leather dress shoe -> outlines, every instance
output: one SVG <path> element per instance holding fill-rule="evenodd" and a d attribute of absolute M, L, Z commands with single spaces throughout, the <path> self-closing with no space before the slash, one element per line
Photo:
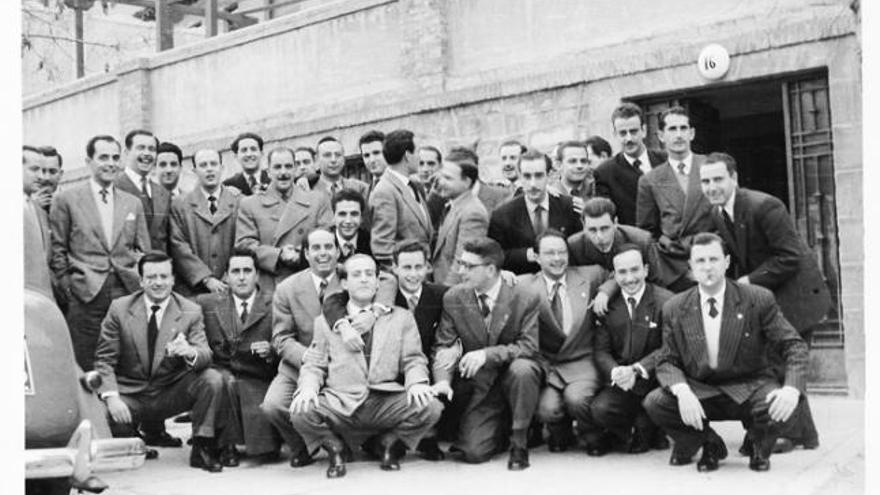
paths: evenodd
<path fill-rule="evenodd" d="M 315 461 L 314 457 L 306 450 L 302 450 L 299 454 L 295 455 L 291 455 L 289 463 L 292 468 L 298 468 L 307 466 L 313 464 Z"/>
<path fill-rule="evenodd" d="M 543 425 L 539 423 L 535 423 L 530 426 L 528 431 L 527 448 L 536 448 L 544 443 L 543 434 Z"/>
<path fill-rule="evenodd" d="M 651 449 L 651 445 L 647 437 L 648 435 L 644 432 L 636 429 L 630 439 L 628 452 L 632 454 L 637 454 L 647 452 Z"/>
<path fill-rule="evenodd" d="M 674 449 L 670 457 L 669 464 L 673 466 L 680 466 L 690 464 L 692 461 L 692 457 L 683 455 L 676 453 Z"/>
<path fill-rule="evenodd" d="M 346 469 L 345 461 L 343 457 L 343 448 L 333 445 L 325 445 L 324 447 L 328 454 L 329 465 L 326 474 L 327 478 L 340 478 L 346 475 L 347 470 Z"/>
<path fill-rule="evenodd" d="M 426 460 L 435 461 L 439 461 L 445 459 L 445 455 L 438 445 L 436 438 L 424 438 L 419 443 L 416 450 L 419 456 Z"/>
<path fill-rule="evenodd" d="M 239 454 L 235 446 L 236 445 L 227 445 L 221 448 L 219 456 L 219 460 L 222 465 L 226 467 L 236 467 L 240 465 L 239 458 Z"/>
<path fill-rule="evenodd" d="M 665 450 L 670 448 L 670 443 L 666 435 L 663 431 L 658 429 L 650 443 L 651 448 L 655 450 Z"/>
<path fill-rule="evenodd" d="M 761 472 L 770 470 L 770 463 L 769 459 L 759 448 L 755 448 L 750 456 L 749 467 L 751 470 Z"/>
<path fill-rule="evenodd" d="M 153 460 L 158 458 L 159 457 L 159 453 L 156 449 L 148 448 L 147 448 L 145 452 L 145 460 Z"/>
<path fill-rule="evenodd" d="M 170 435 L 167 431 L 162 431 L 158 433 L 144 433 L 143 439 L 147 446 L 167 447 L 181 447 L 183 443 L 181 439 Z"/>
<path fill-rule="evenodd" d="M 530 466 L 529 461 L 528 450 L 524 448 L 511 447 L 508 463 L 508 470 L 515 471 L 524 470 Z"/>
<path fill-rule="evenodd" d="M 726 458 L 728 454 L 726 446 L 721 438 L 714 431 L 710 430 L 708 440 L 703 444 L 702 455 L 697 464 L 697 470 L 701 472 L 710 472 L 718 469 L 719 461 Z"/>
<path fill-rule="evenodd" d="M 793 450 L 795 446 L 794 442 L 787 438 L 780 437 L 776 439 L 776 440 L 772 450 L 773 454 L 782 454 L 787 453 Z"/>
<path fill-rule="evenodd" d="M 183 424 L 190 423 L 192 422 L 192 418 L 190 413 L 183 413 L 174 418 L 173 421 L 174 423 Z"/>
<path fill-rule="evenodd" d="M 381 458 L 380 468 L 385 471 L 396 471 L 400 470 L 400 458 L 402 457 L 404 449 L 400 447 L 396 441 L 384 446 Z"/>
<path fill-rule="evenodd" d="M 603 434 L 595 439 L 593 439 L 587 442 L 586 451 L 587 455 L 594 457 L 604 456 L 612 450 L 613 444 L 612 445 L 613 439 L 607 434 Z"/>
<path fill-rule="evenodd" d="M 194 442 L 190 457 L 190 466 L 196 468 L 200 468 L 210 472 L 221 472 L 223 467 L 215 453 L 208 447 L 197 442 Z"/>

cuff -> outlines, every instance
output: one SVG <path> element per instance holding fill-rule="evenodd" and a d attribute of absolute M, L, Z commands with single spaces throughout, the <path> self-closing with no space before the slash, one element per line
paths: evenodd
<path fill-rule="evenodd" d="M 112 397 L 119 397 L 119 392 L 114 390 L 112 391 L 107 391 L 100 394 L 99 396 L 101 400 L 106 401 L 107 398 Z"/>
<path fill-rule="evenodd" d="M 669 390 L 677 397 L 685 390 L 691 391 L 689 385 L 685 382 L 680 382 L 669 386 Z"/>
<path fill-rule="evenodd" d="M 632 365 L 632 367 L 642 378 L 646 380 L 649 379 L 649 374 L 645 369 L 640 363 L 636 363 Z"/>

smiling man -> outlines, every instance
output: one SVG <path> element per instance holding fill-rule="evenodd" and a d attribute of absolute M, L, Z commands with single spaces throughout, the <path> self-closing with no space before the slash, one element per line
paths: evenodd
<path fill-rule="evenodd" d="M 371 195 L 376 186 L 383 175 L 388 165 L 382 151 L 385 134 L 377 130 L 370 130 L 359 138 L 359 148 L 364 165 L 371 175 L 371 179 L 368 192 L 364 197 L 369 201 Z"/>
<path fill-rule="evenodd" d="M 363 226 L 364 214 L 366 204 L 363 196 L 354 190 L 349 189 L 341 191 L 332 197 L 331 202 L 333 213 L 334 225 L 330 230 L 335 235 L 337 246 L 340 252 L 339 261 L 343 262 L 349 257 L 356 253 L 372 255 L 370 244 L 370 231 Z"/>
<path fill-rule="evenodd" d="M 182 152 L 178 146 L 173 143 L 167 142 L 161 142 L 157 149 L 156 166 L 156 170 L 160 184 L 168 191 L 172 199 L 182 195 L 182 191 L 179 187 L 179 183 L 183 159 Z"/>
<path fill-rule="evenodd" d="M 242 171 L 226 179 L 222 184 L 237 188 L 244 196 L 249 196 L 259 191 L 265 190 L 270 181 L 268 173 L 264 170 L 260 170 L 264 144 L 263 138 L 253 132 L 245 132 L 237 136 L 233 141 L 230 146 Z"/>
<path fill-rule="evenodd" d="M 345 155 L 342 143 L 332 136 L 327 136 L 318 141 L 316 148 L 317 164 L 321 173 L 312 190 L 323 194 L 330 198 L 345 189 L 350 189 L 366 197 L 368 193 L 369 185 L 357 179 L 348 178 L 341 175 L 345 165 Z"/>
<path fill-rule="evenodd" d="M 582 141 L 568 141 L 560 144 L 557 149 L 556 159 L 560 167 L 560 177 L 551 181 L 549 186 L 564 195 L 571 197 L 576 213 L 582 214 L 584 202 L 594 195 L 595 186 L 587 148 Z"/>
<path fill-rule="evenodd" d="M 519 168 L 521 156 L 527 152 L 527 147 L 517 140 L 507 140 L 502 143 L 499 148 L 499 155 L 501 163 L 501 172 L 511 195 L 517 195 L 522 192 L 522 188 L 519 182 L 520 174 Z"/>

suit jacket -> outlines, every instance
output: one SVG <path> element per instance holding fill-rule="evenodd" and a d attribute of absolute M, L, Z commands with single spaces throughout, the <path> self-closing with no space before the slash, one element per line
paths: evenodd
<path fill-rule="evenodd" d="M 126 173 L 120 171 L 115 181 L 115 187 L 140 199 L 142 204 L 149 233 L 151 249 L 168 253 L 169 223 L 169 216 L 171 204 L 171 196 L 165 187 L 151 180 L 150 187 L 152 198 L 143 195 L 140 186 L 131 181 Z"/>
<path fill-rule="evenodd" d="M 805 392 L 808 347 L 794 328 L 783 316 L 770 291 L 757 285 L 742 285 L 728 279 L 723 304 L 717 368 L 713 370 L 709 365 L 698 285 L 670 298 L 663 307 L 663 346 L 658 359 L 656 371 L 659 384 L 666 387 L 686 381 L 699 399 L 724 394 L 741 405 L 756 390 L 768 382 L 776 382 L 777 378 L 768 359 L 768 346 L 778 348 L 785 361 L 785 384 Z"/>
<path fill-rule="evenodd" d="M 278 358 L 273 352 L 268 361 L 251 352 L 250 344 L 261 341 L 272 342 L 272 297 L 262 292 L 258 292 L 252 306 L 248 308 L 247 320 L 242 324 L 232 294 L 200 294 L 196 299 L 204 316 L 205 333 L 213 356 L 213 365 L 231 371 L 236 376 L 244 376 L 268 382 L 276 375 Z"/>
<path fill-rule="evenodd" d="M 54 300 L 52 275 L 49 268 L 51 260 L 51 236 L 46 212 L 25 195 L 23 216 L 24 268 L 24 286 L 41 292 Z"/>
<path fill-rule="evenodd" d="M 313 339 L 313 327 L 315 320 L 323 311 L 311 275 L 311 269 L 307 269 L 293 275 L 278 285 L 273 297 L 273 312 L 272 345 L 281 360 L 277 371 L 294 380 L 298 379 L 303 360 L 303 355 Z M 325 291 L 324 298 L 341 290 L 338 274 L 334 275 Z"/>
<path fill-rule="evenodd" d="M 776 198 L 765 193 L 738 187 L 734 201 L 734 218 L 735 234 L 729 231 L 718 208 L 711 213 L 714 226 L 730 248 L 731 256 L 731 275 L 736 278 L 748 274 L 751 283 L 763 286 L 774 292 L 785 317 L 801 332 L 819 322 L 826 314 L 831 304 L 830 295 L 816 260 L 798 233 L 783 203 Z"/>
<path fill-rule="evenodd" d="M 201 308 L 196 304 L 173 292 L 159 326 L 152 363 L 148 358 L 147 327 L 149 319 L 142 290 L 132 294 L 115 299 L 111 304 L 102 324 L 95 356 L 95 368 L 100 374 L 103 381 L 98 393 L 117 391 L 121 394 L 135 394 L 140 393 L 155 394 L 175 383 L 186 373 L 203 369 L 211 362 L 211 352 L 206 339 Z M 168 357 L 165 353 L 165 345 L 174 340 L 180 333 L 197 351 L 196 359 L 190 367 L 182 357 Z"/>
<path fill-rule="evenodd" d="M 455 267 L 455 260 L 461 253 L 464 243 L 469 240 L 485 237 L 488 231 L 489 217 L 485 207 L 469 190 L 450 203 L 450 209 L 439 228 L 436 243 L 433 249 L 431 260 L 433 267 L 433 281 L 449 285 L 454 285 L 460 281 L 460 276 Z"/>
<path fill-rule="evenodd" d="M 228 178 L 223 181 L 223 185 L 228 186 L 232 186 L 238 189 L 244 196 L 251 196 L 256 192 L 265 191 L 271 181 L 266 170 L 261 170 L 259 176 L 259 187 L 260 191 L 252 191 L 248 182 L 243 172 L 239 172 Z"/>
<path fill-rule="evenodd" d="M 426 356 L 422 353 L 416 322 L 411 313 L 405 309 L 374 304 L 375 322 L 372 329 L 370 360 L 368 365 L 363 351 L 352 352 L 345 346 L 339 333 L 332 331 L 324 315 L 317 317 L 314 324 L 315 333 L 314 340 L 305 355 L 301 372 L 298 390 L 320 391 L 327 401 L 328 407 L 341 415 L 350 416 L 364 402 L 371 391 L 392 392 L 401 392 L 416 384 L 429 384 L 429 379 Z"/>
<path fill-rule="evenodd" d="M 371 210 L 371 248 L 374 256 L 378 261 L 387 262 L 391 260 L 394 247 L 398 241 L 411 239 L 419 241 L 430 247 L 433 236 L 433 227 L 423 200 L 417 202 L 409 186 L 405 185 L 395 174 L 385 172 L 370 195 L 369 203 Z M 413 182 L 417 188 L 421 188 L 420 184 Z M 425 198 L 423 192 L 420 197 Z"/>
<path fill-rule="evenodd" d="M 430 357 L 434 342 L 436 332 L 442 315 L 443 303 L 443 297 L 449 288 L 448 286 L 438 284 L 424 283 L 422 287 L 422 291 L 417 305 L 413 313 L 419 332 L 423 353 Z M 394 303 L 397 307 L 408 308 L 408 303 L 403 294 L 398 290 Z"/>
<path fill-rule="evenodd" d="M 584 181 L 584 185 L 580 190 L 578 197 L 585 201 L 591 198 L 595 195 L 595 180 L 591 173 Z M 562 183 L 561 178 L 549 180 L 548 187 L 553 189 L 563 196 L 572 197 L 572 196 Z"/>
<path fill-rule="evenodd" d="M 502 203 L 510 199 L 511 193 L 508 188 L 493 184 L 487 183 L 481 180 L 479 186 L 477 193 L 477 197 L 483 205 L 489 214 Z M 442 223 L 446 200 L 438 193 L 435 186 L 431 191 L 427 199 L 428 210 L 431 218 L 432 224 L 436 226 Z"/>
<path fill-rule="evenodd" d="M 639 363 L 650 376 L 647 380 L 638 375 L 632 391 L 639 396 L 644 396 L 657 385 L 655 371 L 662 343 L 662 307 L 673 294 L 669 291 L 652 283 L 647 285 L 631 319 L 629 314 L 628 305 L 622 293 L 611 299 L 605 316 L 596 318 L 595 362 L 606 381 L 610 379 L 611 371 L 614 367 Z"/>
<path fill-rule="evenodd" d="M 618 223 L 629 225 L 636 225 L 636 204 L 638 189 L 637 185 L 639 178 L 642 174 L 631 166 L 624 156 L 623 151 L 619 153 L 600 164 L 594 171 L 594 176 L 596 183 L 596 195 L 610 198 L 615 204 L 617 208 Z M 663 164 L 666 160 L 665 153 L 648 149 L 648 156 L 652 168 Z"/>
<path fill-rule="evenodd" d="M 601 291 L 613 297 L 619 288 L 613 277 L 613 255 L 619 247 L 625 244 L 634 244 L 640 247 L 645 254 L 646 262 L 649 266 L 648 281 L 657 283 L 656 275 L 658 262 L 656 248 L 648 232 L 632 226 L 618 224 L 611 247 L 608 253 L 603 253 L 591 242 L 583 231 L 577 233 L 568 237 L 569 261 L 570 266 L 599 265 L 608 272 L 608 280 L 600 287 Z"/>
<path fill-rule="evenodd" d="M 151 245 L 142 205 L 137 198 L 114 187 L 114 211 L 112 243 L 108 245 L 90 184 L 87 182 L 56 193 L 50 215 L 52 234 L 52 254 L 51 269 L 58 279 L 69 277 L 70 291 L 84 303 L 90 302 L 100 290 L 111 271 L 115 272 L 129 292 L 137 290 L 140 285 L 136 264 L 142 253 L 150 250 Z"/>
<path fill-rule="evenodd" d="M 342 246 L 339 245 L 338 238 L 336 238 L 336 228 L 335 225 L 330 227 L 330 232 L 333 233 L 336 240 L 336 244 L 339 251 L 338 265 L 342 265 L 348 258 L 354 254 L 364 254 L 372 256 L 370 237 L 370 231 L 362 226 L 358 229 L 354 252 L 346 255 L 342 252 Z"/>
<path fill-rule="evenodd" d="M 658 249 L 662 263 L 660 273 L 656 274 L 664 286 L 668 286 L 689 272 L 688 259 L 692 237 L 698 233 L 712 231 L 711 206 L 702 192 L 698 167 L 705 161 L 705 156 L 694 154 L 688 178 L 687 194 L 683 191 L 676 177 L 678 173 L 668 161 L 640 177 L 638 181 L 637 214 L 636 225 L 650 232 L 654 240 L 659 240 Z"/>
<path fill-rule="evenodd" d="M 366 202 L 369 186 L 369 185 L 362 181 L 357 179 L 345 177 L 339 177 L 341 189 L 348 189 L 356 191 L 363 196 Z M 315 192 L 321 193 L 332 199 L 330 184 L 322 174 L 312 187 L 311 190 Z"/>
<path fill-rule="evenodd" d="M 199 187 L 191 192 L 174 200 L 171 211 L 171 226 L 170 253 L 173 259 L 176 278 L 176 283 L 183 287 L 183 294 L 193 294 L 206 291 L 198 284 L 205 279 L 212 276 L 218 279 L 223 279 L 235 240 L 235 230 L 238 213 L 240 194 L 229 188 L 222 188 L 217 198 L 217 211 L 213 216 L 210 212 L 209 203 Z"/>
<path fill-rule="evenodd" d="M 538 272 L 540 268 L 537 263 L 527 261 L 526 255 L 527 249 L 534 247 L 536 237 L 525 199 L 523 195 L 519 195 L 505 202 L 492 212 L 487 235 L 499 242 L 505 253 L 505 261 L 502 268 L 517 274 Z M 567 237 L 583 229 L 579 215 L 573 211 L 572 198 L 548 193 L 549 199 L 548 228 L 556 229 Z"/>
<path fill-rule="evenodd" d="M 444 357 L 450 355 L 461 355 L 474 350 L 486 350 L 486 362 L 474 378 L 489 384 L 494 383 L 500 369 L 517 358 L 536 358 L 538 353 L 540 300 L 538 295 L 527 289 L 518 286 L 510 286 L 502 282 L 498 298 L 491 313 L 488 328 L 482 317 L 474 290 L 461 285 L 450 288 L 443 297 L 443 309 L 440 325 L 435 336 L 432 365 L 435 382 L 446 380 L 451 383 L 455 373 L 457 359 Z"/>
<path fill-rule="evenodd" d="M 571 382 L 596 378 L 596 372 L 593 361 L 595 328 L 591 311 L 587 307 L 596 294 L 600 284 L 606 280 L 606 274 L 602 267 L 595 266 L 569 267 L 566 271 L 566 295 L 572 314 L 572 322 L 568 335 L 564 331 L 562 322 L 558 321 L 552 310 L 551 295 L 548 291 L 545 279 L 542 273 L 519 275 L 519 283 L 539 295 L 540 304 L 539 319 L 539 344 L 541 360 L 547 373 L 548 382 L 559 389 Z"/>
<path fill-rule="evenodd" d="M 318 227 L 328 228 L 332 223 L 332 211 L 327 197 L 323 195 L 296 187 L 291 187 L 291 195 L 286 203 L 281 198 L 273 189 L 242 199 L 240 203 L 236 225 L 236 246 L 252 250 L 256 254 L 260 276 L 260 288 L 268 293 L 274 290 L 275 285 L 303 267 L 299 263 L 285 264 L 279 261 L 282 246 L 289 245 L 300 247 L 303 239 L 310 231 Z"/>

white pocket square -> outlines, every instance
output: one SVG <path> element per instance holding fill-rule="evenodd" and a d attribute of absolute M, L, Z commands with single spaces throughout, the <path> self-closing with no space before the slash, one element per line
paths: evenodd
<path fill-rule="evenodd" d="M 130 212 L 129 212 L 125 219 L 127 221 L 134 221 L 136 218 L 135 214 Z"/>
<path fill-rule="evenodd" d="M 656 322 L 651 321 L 650 323 L 649 321 L 649 328 L 657 328 L 658 326 Z"/>

